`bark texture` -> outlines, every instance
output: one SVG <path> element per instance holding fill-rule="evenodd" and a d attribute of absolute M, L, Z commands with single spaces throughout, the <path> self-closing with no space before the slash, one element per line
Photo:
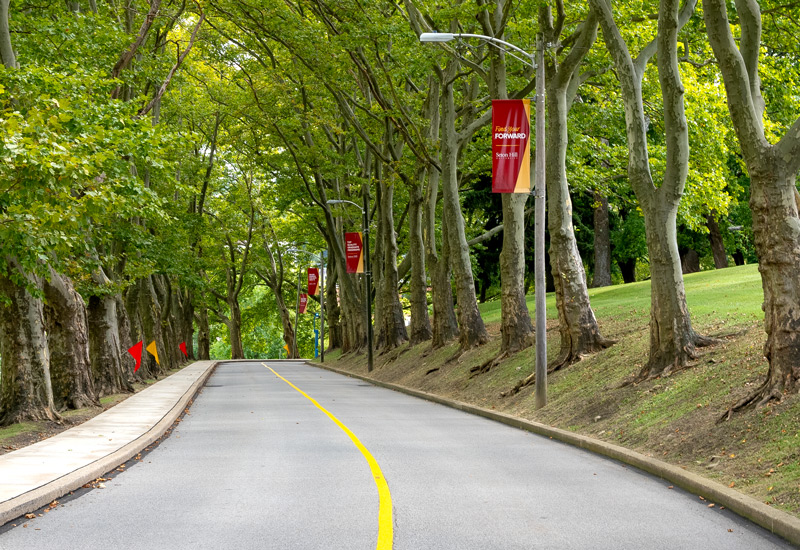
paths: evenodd
<path fill-rule="evenodd" d="M 610 238 L 609 205 L 607 197 L 595 191 L 594 196 L 595 204 L 593 216 L 594 236 L 594 268 L 592 280 L 592 287 L 597 288 L 608 286 L 612 285 L 611 276 L 611 255 Z"/>
<path fill-rule="evenodd" d="M 680 10 L 678 0 L 661 0 L 659 7 L 657 36 L 633 59 L 614 20 L 610 0 L 590 0 L 590 5 L 598 17 L 605 41 L 617 70 L 625 110 L 626 128 L 629 155 L 628 176 L 645 217 L 646 238 L 651 264 L 650 356 L 636 379 L 653 378 L 687 366 L 695 356 L 695 347 L 712 342 L 694 332 L 687 308 L 676 238 L 676 215 L 687 177 L 689 153 L 688 133 L 677 53 L 677 34 L 691 16 L 697 0 L 688 0 Z M 647 62 L 653 55 L 657 56 L 658 74 L 663 103 L 666 161 L 661 186 L 655 186 L 650 167 L 647 136 L 648 124 L 645 117 L 642 93 L 642 80 Z"/>
<path fill-rule="evenodd" d="M 412 346 L 432 339 L 432 330 L 428 308 L 427 285 L 425 254 L 425 248 L 423 236 L 423 201 L 421 185 L 417 184 L 410 189 L 409 232 L 409 254 L 411 258 L 410 296 L 411 314 L 410 332 L 409 339 Z"/>
<path fill-rule="evenodd" d="M 589 300 L 586 275 L 578 249 L 572 219 L 572 206 L 566 168 L 566 156 L 568 144 L 567 117 L 578 87 L 581 82 L 580 63 L 596 39 L 598 22 L 591 10 L 581 27 L 576 43 L 559 66 L 549 61 L 547 68 L 547 89 L 546 104 L 548 124 L 547 130 L 546 171 L 548 206 L 548 225 L 550 236 L 549 255 L 559 317 L 560 349 L 558 357 L 549 367 L 550 372 L 564 367 L 580 359 L 583 355 L 604 349 L 613 343 L 603 338 Z M 540 10 L 540 22 L 546 30 L 547 41 L 554 42 L 558 39 L 557 30 L 563 28 L 564 13 L 560 11 L 555 26 L 551 18 L 549 8 Z"/>
<path fill-rule="evenodd" d="M 381 182 L 382 191 L 381 195 L 382 201 L 381 213 L 383 217 L 382 223 L 383 251 L 383 272 L 382 291 L 383 297 L 382 314 L 380 319 L 381 331 L 383 335 L 382 350 L 390 350 L 396 348 L 408 341 L 402 306 L 399 299 L 398 288 L 399 284 L 397 268 L 397 255 L 398 251 L 396 233 L 394 227 L 393 202 L 394 186 L 384 181 Z"/>
<path fill-rule="evenodd" d="M 703 0 L 704 15 L 710 41 L 723 77 L 732 121 L 751 180 L 750 206 L 753 216 L 753 228 L 764 294 L 765 329 L 767 337 L 763 352 L 770 365 L 765 381 L 754 393 L 732 407 L 728 414 L 782 398 L 784 394 L 797 392 L 800 387 L 800 253 L 800 221 L 797 204 L 796 176 L 800 166 L 800 118 L 788 129 L 777 144 L 771 145 L 765 137 L 763 124 L 764 100 L 762 96 L 758 65 L 761 51 L 761 13 L 756 0 L 736 0 L 735 5 L 741 29 L 738 45 L 731 33 L 726 2 L 718 0 Z"/>
<path fill-rule="evenodd" d="M 709 240 L 716 269 L 728 268 L 728 261 L 727 254 L 719 224 L 713 214 L 707 215 L 707 227 L 709 230 Z"/>
<path fill-rule="evenodd" d="M 456 113 L 452 80 L 448 79 L 442 86 L 442 101 L 444 113 L 442 124 L 443 131 L 442 148 L 442 181 L 444 204 L 444 223 L 447 227 L 446 232 L 449 241 L 451 265 L 456 284 L 456 292 L 458 308 L 457 313 L 459 328 L 459 341 L 462 351 L 484 344 L 488 341 L 488 334 L 477 306 L 474 281 L 469 250 L 465 234 L 465 224 L 459 199 L 457 169 L 459 153 L 459 147 L 456 132 Z M 448 72 L 453 72 L 453 62 Z"/>
<path fill-rule="evenodd" d="M 9 10 L 10 0 L 0 0 L 0 59 L 5 67 L 10 69 L 16 67 L 16 59 L 12 44 L 9 23 Z"/>
<path fill-rule="evenodd" d="M 54 402 L 59 410 L 66 408 L 75 409 L 100 405 L 94 388 L 90 365 L 87 316 L 85 302 L 75 289 L 70 279 L 50 269 L 50 279 L 43 282 L 46 301 L 44 312 L 46 321 L 48 347 L 50 351 L 50 371 Z"/>
<path fill-rule="evenodd" d="M 37 276 L 25 273 L 14 258 L 6 258 L 6 266 L 0 272 L 0 292 L 8 303 L 0 302 L 0 354 L 2 358 L 2 373 L 0 377 L 0 425 L 6 425 L 24 421 L 55 420 L 58 416 L 55 410 L 50 375 L 50 358 L 45 331 L 43 303 L 25 288 L 12 280 L 12 271 L 28 285 L 41 291 L 43 281 Z"/>
<path fill-rule="evenodd" d="M 196 316 L 198 341 L 198 360 L 210 360 L 210 329 L 209 324 L 208 311 L 206 307 L 202 306 L 197 308 Z"/>

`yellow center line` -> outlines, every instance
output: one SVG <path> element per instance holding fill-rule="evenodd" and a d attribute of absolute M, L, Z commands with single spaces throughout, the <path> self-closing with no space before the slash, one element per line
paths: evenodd
<path fill-rule="evenodd" d="M 393 525 L 391 496 L 388 485 L 377 462 L 371 454 L 354 433 L 332 414 L 323 407 L 314 399 L 279 374 L 266 364 L 261 363 L 275 375 L 304 396 L 333 421 L 341 430 L 345 432 L 367 461 L 377 487 L 379 499 L 379 512 L 378 516 L 379 524 L 376 550 L 393 550 Z"/>

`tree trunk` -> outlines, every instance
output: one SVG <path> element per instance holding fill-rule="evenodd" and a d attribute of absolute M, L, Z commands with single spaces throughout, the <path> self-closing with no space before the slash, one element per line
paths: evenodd
<path fill-rule="evenodd" d="M 0 60 L 7 69 L 11 69 L 16 68 L 16 59 L 12 44 L 9 23 L 9 10 L 10 0 L 0 0 Z"/>
<path fill-rule="evenodd" d="M 681 6 L 678 0 L 661 0 L 658 16 L 658 31 L 655 37 L 634 60 L 614 20 L 610 0 L 590 0 L 590 5 L 600 21 L 605 41 L 616 68 L 625 109 L 626 133 L 628 145 L 628 177 L 644 214 L 651 273 L 650 357 L 638 375 L 638 379 L 653 378 L 684 367 L 694 355 L 696 345 L 707 345 L 711 341 L 701 337 L 693 331 L 687 307 L 677 245 L 676 224 L 677 209 L 683 193 L 688 172 L 689 152 L 689 138 L 684 103 L 684 88 L 681 81 L 677 48 L 678 31 L 689 21 L 697 0 L 689 0 Z M 654 54 L 656 58 L 663 107 L 666 160 L 660 186 L 656 187 L 651 170 L 648 146 L 648 122 L 645 116 L 642 83 L 647 62 Z"/>
<path fill-rule="evenodd" d="M 381 213 L 383 217 L 383 273 L 382 281 L 383 301 L 383 313 L 379 321 L 383 335 L 383 344 L 382 349 L 386 351 L 397 348 L 408 340 L 402 306 L 400 302 L 398 291 L 399 282 L 397 268 L 397 257 L 398 249 L 394 223 L 393 206 L 394 186 L 381 179 L 382 194 L 382 201 Z"/>
<path fill-rule="evenodd" d="M 230 315 L 227 324 L 231 346 L 231 359 L 244 359 L 244 353 L 241 332 L 241 309 L 238 300 L 234 299 L 229 302 Z"/>
<path fill-rule="evenodd" d="M 441 228 L 442 243 L 441 254 L 437 252 L 437 233 L 436 229 L 437 211 L 441 173 L 437 167 L 430 167 L 427 171 L 427 185 L 425 191 L 425 197 L 423 217 L 423 235 L 426 263 L 431 275 L 431 290 L 432 312 L 431 340 L 433 349 L 437 349 L 457 337 L 458 329 L 453 302 L 447 226 L 443 224 Z M 427 106 L 427 118 L 431 121 L 427 137 L 434 143 L 439 137 L 440 126 L 439 91 L 439 82 L 431 77 L 429 84 L 430 93 L 437 96 L 437 100 L 429 99 L 432 103 Z M 437 150 L 435 160 L 440 162 L 440 156 Z"/>
<path fill-rule="evenodd" d="M 608 198 L 599 193 L 595 192 L 594 195 L 595 204 L 594 211 L 594 268 L 592 286 L 596 288 L 608 286 L 612 285 L 611 276 L 611 260 L 610 237 L 609 208 Z"/>
<path fill-rule="evenodd" d="M 375 321 L 373 346 L 377 349 L 383 348 L 385 339 L 383 318 L 384 314 L 384 270 L 385 260 L 384 256 L 385 218 L 383 214 L 385 205 L 382 199 L 382 179 L 379 171 L 376 178 L 378 182 L 376 199 L 375 203 L 378 221 L 375 233 L 375 247 L 371 252 L 371 260 L 372 282 L 374 290 L 373 313 Z M 364 299 L 366 304 L 366 296 Z"/>
<path fill-rule="evenodd" d="M 140 370 L 134 372 L 136 364 L 136 360 L 127 352 L 133 344 L 140 341 L 144 343 L 145 339 L 141 316 L 139 312 L 139 298 L 140 286 L 138 281 L 126 288 L 124 295 L 124 308 L 127 317 L 129 340 L 127 340 L 123 332 L 125 321 L 118 318 L 118 332 L 120 339 L 121 361 L 125 368 L 123 369 L 127 374 L 128 380 L 132 385 L 134 381 L 143 381 L 146 377 L 144 371 Z M 123 342 L 130 342 L 130 345 L 124 346 Z"/>
<path fill-rule="evenodd" d="M 123 373 L 126 377 L 129 384 L 132 384 L 136 376 L 134 372 L 135 366 L 135 360 L 128 351 L 134 344 L 130 317 L 128 313 L 125 301 L 120 294 L 115 295 L 118 324 L 118 331 L 120 346 L 120 360 Z M 140 341 L 137 337 L 136 342 Z"/>
<path fill-rule="evenodd" d="M 528 198 L 528 194 L 511 194 L 507 193 L 502 195 L 502 205 L 504 229 L 503 234 L 503 244 L 500 256 L 501 290 L 501 340 L 500 355 L 515 353 L 532 345 L 534 331 L 524 292 L 524 246 L 525 242 L 524 215 L 525 204 Z"/>
<path fill-rule="evenodd" d="M 208 315 L 208 309 L 204 306 L 198 308 L 197 317 L 198 351 L 198 360 L 210 360 L 210 331 Z"/>
<path fill-rule="evenodd" d="M 425 258 L 425 248 L 423 236 L 423 200 L 421 184 L 415 184 L 410 190 L 409 229 L 409 254 L 411 258 L 410 298 L 411 308 L 410 342 L 412 346 L 431 339 L 432 331 L 428 309 L 427 284 Z"/>
<path fill-rule="evenodd" d="M 442 150 L 442 177 L 444 204 L 444 222 L 447 226 L 447 233 L 450 249 L 450 259 L 455 280 L 458 306 L 459 342 L 462 350 L 467 350 L 488 342 L 488 334 L 477 306 L 470 254 L 465 234 L 465 224 L 459 199 L 457 170 L 458 156 L 458 145 L 455 127 L 456 115 L 452 81 L 443 85 L 443 102 L 444 106 Z"/>
<path fill-rule="evenodd" d="M 195 360 L 196 358 L 194 350 L 194 306 L 192 292 L 188 290 L 185 293 L 183 300 L 184 304 L 183 311 L 184 318 L 183 323 L 183 331 L 182 340 L 186 343 L 187 357 L 190 360 Z"/>
<path fill-rule="evenodd" d="M 159 364 L 164 353 L 165 346 L 161 323 L 162 315 L 162 309 L 151 276 L 138 280 L 139 288 L 138 292 L 139 304 L 138 308 L 142 326 L 143 344 L 146 349 L 153 341 L 159 354 L 159 362 L 147 351 L 143 352 L 141 367 L 142 376 L 157 378 L 163 374 L 165 369 Z"/>
<path fill-rule="evenodd" d="M 70 408 L 75 409 L 100 405 L 93 384 L 90 364 L 86 305 L 75 289 L 70 279 L 50 269 L 50 281 L 44 281 L 44 291 L 47 302 L 44 309 L 47 332 L 47 341 L 50 352 L 50 370 L 54 402 L 58 409 Z"/>
<path fill-rule="evenodd" d="M 335 267 L 335 260 L 329 252 L 328 258 L 326 286 L 325 306 L 326 320 L 326 334 L 328 341 L 328 350 L 338 349 L 342 347 L 342 330 L 340 320 L 341 310 L 338 299 L 337 288 L 338 273 Z"/>
<path fill-rule="evenodd" d="M 566 156 L 568 144 L 567 119 L 568 110 L 567 89 L 570 81 L 560 74 L 551 81 L 546 99 L 548 124 L 547 132 L 546 171 L 548 206 L 548 226 L 550 238 L 549 256 L 559 318 L 560 346 L 559 356 L 550 367 L 550 371 L 559 369 L 579 360 L 583 355 L 603 350 L 613 343 L 603 338 L 589 300 L 586 275 L 578 249 L 572 221 L 572 206 L 566 171 Z M 587 37 L 593 41 L 596 30 Z M 591 20 L 592 29 L 596 29 L 596 23 Z"/>
<path fill-rule="evenodd" d="M 681 257 L 681 266 L 683 274 L 688 274 L 700 272 L 700 257 L 696 250 L 692 249 L 688 249 Z"/>
<path fill-rule="evenodd" d="M 50 358 L 45 331 L 42 301 L 32 296 L 26 289 L 12 282 L 8 268 L 0 270 L 0 292 L 9 302 L 0 301 L 0 354 L 2 358 L 2 372 L 0 376 L 0 426 L 26 421 L 55 420 L 58 416 L 55 410 L 50 375 Z M 42 283 L 39 277 L 23 273 L 15 259 L 6 260 L 18 274 L 25 278 L 28 284 L 41 290 Z"/>
<path fill-rule="evenodd" d="M 121 349 L 116 297 L 112 295 L 90 296 L 87 310 L 88 316 L 90 354 L 95 387 L 99 397 L 125 392 L 132 392 L 133 388 L 124 371 L 121 359 L 121 353 L 127 353 L 127 349 Z"/>
<path fill-rule="evenodd" d="M 750 168 L 751 182 L 750 206 L 753 214 L 753 228 L 764 294 L 765 329 L 767 338 L 764 348 L 764 354 L 770 364 L 765 382 L 758 390 L 735 408 L 753 405 L 760 406 L 771 400 L 781 400 L 784 394 L 796 393 L 800 388 L 800 295 L 800 244 L 800 223 L 795 198 L 795 174 L 789 172 L 773 150 L 763 156 L 765 167 L 758 171 Z"/>
<path fill-rule="evenodd" d="M 728 259 L 719 225 L 712 213 L 707 216 L 707 226 L 709 230 L 709 239 L 716 269 L 728 268 Z"/>
<path fill-rule="evenodd" d="M 650 344 L 649 360 L 638 375 L 638 379 L 649 379 L 665 375 L 685 367 L 691 359 L 695 358 L 695 345 L 707 345 L 709 341 L 695 333 L 692 327 L 685 295 L 680 258 L 678 251 L 676 221 L 679 200 L 675 200 L 671 205 L 660 201 L 655 204 L 642 203 L 645 219 L 647 244 L 650 257 L 651 291 Z"/>
<path fill-rule="evenodd" d="M 764 353 L 770 365 L 765 382 L 757 391 L 734 406 L 728 413 L 782 399 L 783 394 L 797 392 L 800 386 L 800 281 L 798 274 L 800 270 L 800 224 L 796 178 L 800 165 L 800 117 L 796 120 L 777 144 L 773 145 L 766 139 L 763 124 L 765 107 L 758 67 L 762 46 L 760 8 L 756 0 L 742 0 L 735 3 L 741 31 L 738 41 L 734 39 L 728 19 L 728 4 L 717 0 L 704 0 L 704 14 L 709 40 L 716 56 L 725 86 L 731 118 L 751 180 L 750 206 L 753 216 L 753 231 L 764 293 L 765 328 L 767 336 Z"/>
<path fill-rule="evenodd" d="M 442 227 L 442 247 L 440 256 L 428 257 L 428 263 L 431 267 L 433 275 L 432 280 L 433 329 L 432 346 L 435 349 L 445 345 L 458 336 L 458 327 L 452 292 L 451 277 L 450 246 L 446 227 Z"/>
<path fill-rule="evenodd" d="M 283 334 L 283 340 L 290 350 L 293 348 L 295 335 L 294 328 L 292 323 L 291 314 L 285 302 L 281 293 L 275 292 L 276 304 L 281 322 Z"/>
<path fill-rule="evenodd" d="M 636 264 L 637 260 L 634 258 L 623 259 L 625 260 L 618 259 L 617 263 L 623 278 L 623 282 L 627 284 L 636 282 Z"/>

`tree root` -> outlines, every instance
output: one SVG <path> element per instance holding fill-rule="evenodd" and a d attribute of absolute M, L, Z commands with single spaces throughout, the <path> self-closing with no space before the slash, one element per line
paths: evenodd
<path fill-rule="evenodd" d="M 504 398 L 515 395 L 521 391 L 524 388 L 534 383 L 535 381 L 535 372 L 529 375 L 525 378 L 521 380 L 512 388 L 503 392 L 499 395 Z"/>
<path fill-rule="evenodd" d="M 495 367 L 509 356 L 509 354 L 504 352 L 494 358 L 488 360 L 480 365 L 470 368 L 470 374 L 469 379 L 471 379 L 482 374 L 487 373 Z"/>
<path fill-rule="evenodd" d="M 782 400 L 783 394 L 779 388 L 771 387 L 768 378 L 755 392 L 741 400 L 734 405 L 716 420 L 717 424 L 731 419 L 734 414 L 752 409 L 760 408 L 766 405 L 770 402 L 778 402 Z"/>
<path fill-rule="evenodd" d="M 599 338 L 591 344 L 580 350 L 576 350 L 571 347 L 562 350 L 558 358 L 548 365 L 548 374 L 554 373 L 582 360 L 586 356 L 607 349 L 617 343 L 617 340 L 609 339 Z"/>
<path fill-rule="evenodd" d="M 601 351 L 610 347 L 617 343 L 618 340 L 599 338 L 594 344 L 587 349 L 581 352 L 576 352 L 571 348 L 563 351 L 557 359 L 548 365 L 547 371 L 548 375 L 563 369 L 581 360 L 587 355 Z M 500 393 L 501 397 L 513 396 L 526 387 L 529 386 L 535 382 L 535 372 L 520 381 L 512 388 Z"/>

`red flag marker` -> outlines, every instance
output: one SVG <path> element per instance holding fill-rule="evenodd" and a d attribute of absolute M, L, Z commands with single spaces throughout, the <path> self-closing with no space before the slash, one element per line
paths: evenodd
<path fill-rule="evenodd" d="M 183 341 L 179 346 L 180 349 L 185 356 L 186 357 L 188 358 L 188 354 L 185 341 L 184 343 Z"/>
<path fill-rule="evenodd" d="M 132 355 L 136 363 L 134 371 L 135 373 L 140 368 L 143 349 L 143 342 L 141 341 L 128 349 L 128 353 Z"/>

